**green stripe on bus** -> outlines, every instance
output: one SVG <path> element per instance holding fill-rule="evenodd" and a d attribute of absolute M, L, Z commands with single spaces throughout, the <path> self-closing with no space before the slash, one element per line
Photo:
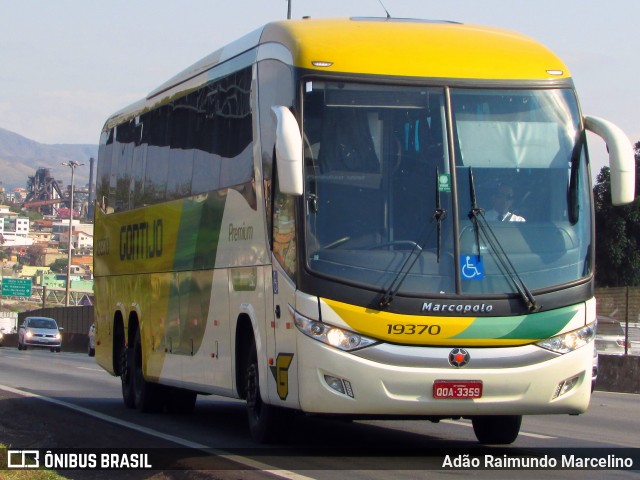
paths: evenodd
<path fill-rule="evenodd" d="M 552 337 L 559 333 L 574 318 L 579 306 L 571 306 L 565 308 L 544 312 L 512 317 L 478 317 L 466 330 L 451 338 L 462 339 L 486 339 L 490 338 L 509 339 L 543 339 Z"/>
<path fill-rule="evenodd" d="M 174 261 L 174 270 L 212 269 L 215 265 L 216 255 L 221 232 L 221 226 L 227 197 L 225 189 L 217 192 L 190 198 L 183 201 Z"/>

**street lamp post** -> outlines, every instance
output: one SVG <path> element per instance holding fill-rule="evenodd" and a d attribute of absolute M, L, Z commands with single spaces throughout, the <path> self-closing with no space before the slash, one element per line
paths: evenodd
<path fill-rule="evenodd" d="M 70 199 L 69 220 L 68 245 L 68 253 L 67 276 L 66 282 L 65 305 L 67 307 L 69 306 L 70 290 L 71 258 L 72 258 L 72 233 L 73 211 L 74 187 L 74 174 L 77 167 L 85 165 L 72 160 L 71 161 L 62 163 L 61 165 L 70 167 L 71 171 Z"/>

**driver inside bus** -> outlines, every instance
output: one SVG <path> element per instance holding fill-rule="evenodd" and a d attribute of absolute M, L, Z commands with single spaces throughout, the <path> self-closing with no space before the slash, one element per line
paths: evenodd
<path fill-rule="evenodd" d="M 512 222 L 526 222 L 525 218 L 516 214 L 511 211 L 514 196 L 512 187 L 505 184 L 500 184 L 494 192 L 492 196 L 492 209 L 485 212 L 485 218 L 489 221 Z"/>

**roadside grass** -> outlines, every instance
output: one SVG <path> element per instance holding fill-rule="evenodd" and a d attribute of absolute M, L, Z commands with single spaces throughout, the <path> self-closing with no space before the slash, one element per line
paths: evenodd
<path fill-rule="evenodd" d="M 42 468 L 38 469 L 21 469 L 11 470 L 5 469 L 8 461 L 7 456 L 7 448 L 4 444 L 0 443 L 0 480 L 65 480 L 66 477 L 61 476 L 54 471 Z"/>

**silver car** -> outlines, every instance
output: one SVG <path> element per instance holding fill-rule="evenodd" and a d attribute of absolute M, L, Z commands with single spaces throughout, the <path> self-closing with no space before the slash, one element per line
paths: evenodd
<path fill-rule="evenodd" d="M 62 337 L 61 333 L 63 329 L 58 326 L 55 319 L 47 317 L 26 317 L 22 324 L 20 325 L 18 333 L 18 350 L 25 350 L 29 347 L 48 348 L 53 352 L 61 352 Z"/>
<path fill-rule="evenodd" d="M 621 355 L 625 353 L 625 335 L 624 328 L 618 320 L 608 317 L 598 315 L 597 320 L 597 327 L 595 340 L 598 353 L 603 354 L 608 354 Z"/>

